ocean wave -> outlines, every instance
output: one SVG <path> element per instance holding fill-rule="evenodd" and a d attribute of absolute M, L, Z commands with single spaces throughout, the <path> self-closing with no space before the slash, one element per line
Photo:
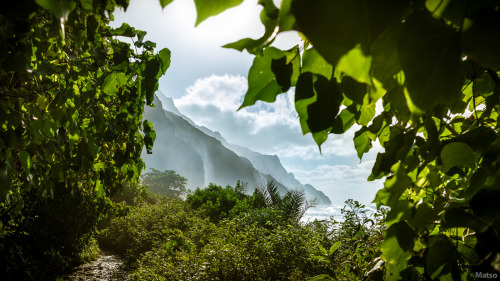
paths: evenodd
<path fill-rule="evenodd" d="M 307 223 L 315 220 L 316 219 L 320 221 L 326 221 L 330 220 L 343 221 L 344 219 L 343 215 L 341 211 L 345 206 L 337 205 L 318 205 L 318 206 L 308 209 L 302 217 L 301 222 Z M 375 213 L 377 209 L 375 204 L 371 204 L 366 206 L 361 210 L 364 210 L 368 216 L 370 216 Z"/>

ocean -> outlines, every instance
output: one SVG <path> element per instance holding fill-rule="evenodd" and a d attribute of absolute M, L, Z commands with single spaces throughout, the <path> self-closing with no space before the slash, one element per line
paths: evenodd
<path fill-rule="evenodd" d="M 316 219 L 321 221 L 324 220 L 331 220 L 331 217 L 337 221 L 343 221 L 343 216 L 341 211 L 344 206 L 338 205 L 318 205 L 318 206 L 308 209 L 300 221 L 305 223 L 314 221 Z M 366 214 L 370 216 L 371 214 L 375 213 L 377 209 L 375 204 L 371 204 L 362 209 L 366 211 Z"/>

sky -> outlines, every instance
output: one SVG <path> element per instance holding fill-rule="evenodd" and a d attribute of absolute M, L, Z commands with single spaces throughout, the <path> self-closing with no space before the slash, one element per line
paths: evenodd
<path fill-rule="evenodd" d="M 322 191 L 336 204 L 342 205 L 349 197 L 367 205 L 373 200 L 377 190 L 383 186 L 383 181 L 367 182 L 376 154 L 381 148 L 377 146 L 360 161 L 356 154 L 352 140 L 355 130 L 351 130 L 343 135 L 331 135 L 323 145 L 320 153 L 310 134 L 303 136 L 300 129 L 299 120 L 295 111 L 293 91 L 279 95 L 275 103 L 259 102 L 253 106 L 238 110 L 248 86 L 246 76 L 254 58 L 247 53 L 220 47 L 245 37 L 259 38 L 265 30 L 259 20 L 260 7 L 256 1 L 248 1 L 217 16 L 209 18 L 195 28 L 196 12 L 193 0 L 176 0 L 162 11 L 158 0 L 132 0 L 126 12 L 119 10 L 115 12 L 115 21 L 112 25 L 116 27 L 126 22 L 137 29 L 147 31 L 146 39 L 157 43 L 157 49 L 168 48 L 172 53 L 172 63 L 165 76 L 160 78 L 159 87 L 162 94 L 173 99 L 177 109 L 197 124 L 218 132 L 230 143 L 241 145 L 264 154 L 278 155 L 284 167 L 304 184 L 310 184 Z M 299 37 L 293 32 L 278 35 L 275 45 L 283 49 L 290 48 L 299 42 Z"/>

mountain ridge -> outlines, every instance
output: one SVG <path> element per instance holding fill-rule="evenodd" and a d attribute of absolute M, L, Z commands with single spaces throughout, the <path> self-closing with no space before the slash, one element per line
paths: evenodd
<path fill-rule="evenodd" d="M 281 163 L 277 155 L 267 155 L 256 152 L 244 147 L 227 142 L 220 133 L 212 131 L 208 128 L 199 126 L 177 109 L 172 99 L 163 96 L 162 100 L 155 94 L 154 107 L 147 107 L 144 112 L 144 119 L 152 122 L 157 135 L 153 148 L 153 154 L 146 154 L 144 150 L 142 155 L 147 167 L 162 170 L 173 170 L 188 179 L 187 188 L 192 189 L 205 186 L 212 182 L 219 185 L 234 185 L 239 180 L 246 182 L 250 188 L 262 185 L 267 181 L 272 180 L 277 184 L 279 192 L 283 194 L 288 190 L 298 188 L 304 190 L 308 199 L 317 198 L 321 205 L 331 205 L 330 199 L 322 192 L 309 185 L 304 185 L 297 180 L 292 173 L 288 173 Z"/>

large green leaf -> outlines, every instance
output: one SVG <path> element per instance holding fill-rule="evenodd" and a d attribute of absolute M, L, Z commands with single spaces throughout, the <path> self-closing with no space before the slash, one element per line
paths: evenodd
<path fill-rule="evenodd" d="M 245 96 L 243 103 L 240 107 L 240 109 L 247 106 L 255 104 L 258 99 L 266 102 L 274 102 L 278 94 L 282 93 L 281 88 L 276 79 L 275 74 L 271 71 L 271 67 L 273 60 L 280 59 L 285 56 L 284 52 L 273 47 L 270 47 L 265 49 L 262 57 L 255 57 L 252 65 L 249 71 L 248 78 L 248 90 Z"/>
<path fill-rule="evenodd" d="M 460 92 L 464 78 L 461 66 L 461 57 L 460 38 L 457 32 L 440 21 L 433 18 L 429 14 L 417 13 L 410 17 L 404 22 L 400 37 L 398 53 L 402 68 L 404 70 L 406 82 L 406 87 L 411 100 L 407 103 L 417 105 L 417 109 L 410 105 L 410 110 L 417 111 L 419 109 L 428 110 L 439 104 L 453 105 L 460 96 Z"/>
<path fill-rule="evenodd" d="M 102 89 L 103 92 L 108 95 L 116 95 L 121 87 L 127 84 L 127 78 L 125 74 L 121 72 L 112 72 L 105 78 Z"/>
<path fill-rule="evenodd" d="M 363 83 L 360 83 L 353 79 L 353 78 L 349 76 L 345 76 L 342 78 L 341 85 L 342 89 L 344 93 L 348 98 L 361 105 L 364 103 L 364 98 L 367 93 L 367 85 Z"/>
<path fill-rule="evenodd" d="M 326 140 L 326 136 L 333 126 L 337 114 L 342 100 L 342 95 L 335 79 L 329 80 L 323 76 L 308 72 L 300 74 L 297 84 L 295 94 L 295 107 L 299 117 L 303 134 L 312 132 L 315 140 L 319 145 Z M 314 133 L 319 133 L 315 137 Z"/>
<path fill-rule="evenodd" d="M 291 0 L 282 0 L 281 3 L 280 11 L 279 16 L 279 31 L 281 32 L 288 31 L 294 29 L 295 23 L 295 19 L 293 15 L 291 13 L 291 5 L 293 1 Z"/>
<path fill-rule="evenodd" d="M 70 12 L 74 10 L 76 6 L 76 3 L 72 0 L 35 0 L 38 5 L 49 11 L 57 17 L 63 23 L 67 20 L 70 13 Z"/>
<path fill-rule="evenodd" d="M 329 251 L 329 255 L 332 255 L 337 251 L 341 244 L 341 241 L 338 241 L 334 243 L 331 247 Z"/>
<path fill-rule="evenodd" d="M 401 69 L 397 51 L 400 33 L 402 28 L 402 24 L 397 24 L 383 32 L 374 42 L 371 49 L 371 53 L 373 57 L 372 62 L 372 66 L 373 76 L 383 83 L 383 87 L 389 91 L 398 85 L 396 79 L 396 75 Z M 401 92 L 401 97 L 404 101 L 404 97 Z"/>
<path fill-rule="evenodd" d="M 133 37 L 137 35 L 137 30 L 136 32 L 135 28 L 131 27 L 126 23 L 122 23 L 122 25 L 118 28 L 109 30 L 112 35 L 115 35 L 127 37 Z"/>
<path fill-rule="evenodd" d="M 321 0 L 315 1 L 301 0 L 297 0 L 292 2 L 292 12 L 296 19 L 299 31 L 303 32 L 322 56 L 333 65 L 336 65 L 342 56 L 346 54 L 352 49 L 359 45 L 361 52 L 366 55 L 369 53 L 370 46 L 380 33 L 390 26 L 400 21 L 407 12 L 409 1 L 391 0 L 374 1 L 362 0 Z"/>
<path fill-rule="evenodd" d="M 165 73 L 166 71 L 169 67 L 171 62 L 171 53 L 169 49 L 165 48 L 161 50 L 160 50 L 158 54 L 158 56 L 160 59 L 161 63 L 161 67 L 162 73 Z"/>
<path fill-rule="evenodd" d="M 411 251 L 407 249 L 409 247 L 408 243 L 413 243 L 414 233 L 408 226 L 405 222 L 400 222 L 394 224 L 390 226 L 386 232 L 384 239 L 381 245 L 381 249 L 382 253 L 381 258 L 387 262 L 387 267 L 386 278 L 390 278 L 399 277 L 399 272 L 407 267 L 407 260 L 411 257 L 412 253 Z M 403 247 L 401 246 L 400 241 L 402 242 Z M 407 242 L 403 240 L 408 239 Z M 406 250 L 402 248 L 406 248 Z"/>
<path fill-rule="evenodd" d="M 463 32 L 463 43 L 465 52 L 474 60 L 483 66 L 489 68 L 496 70 L 500 70 L 500 54 L 498 51 L 500 48 L 500 12 L 487 9 L 477 11 L 477 12 L 471 16 L 472 22 L 472 26 Z"/>
<path fill-rule="evenodd" d="M 490 225 L 486 222 L 482 221 L 477 217 L 459 208 L 451 208 L 446 211 L 444 216 L 443 227 L 447 228 L 464 227 L 470 228 L 476 231 L 480 232 L 484 232 Z"/>
<path fill-rule="evenodd" d="M 230 8 L 237 6 L 243 2 L 243 0 L 194 0 L 195 5 L 197 13 L 196 26 L 202 22 L 209 17 L 214 16 Z"/>
<path fill-rule="evenodd" d="M 434 279 L 441 275 L 445 275 L 445 273 L 449 272 L 452 266 L 457 263 L 457 252 L 456 248 L 451 240 L 447 237 L 443 235 L 440 235 L 436 237 L 432 237 L 433 243 L 428 252 L 426 260 L 426 266 L 429 272 L 430 277 Z"/>
<path fill-rule="evenodd" d="M 443 165 L 443 171 L 448 172 L 452 167 L 459 166 L 473 168 L 475 167 L 475 157 L 474 152 L 467 144 L 459 142 L 455 142 L 445 145 L 442 150 L 440 154 Z"/>
<path fill-rule="evenodd" d="M 305 50 L 303 55 L 302 62 L 302 67 L 301 72 L 309 72 L 322 75 L 328 78 L 331 78 L 333 73 L 333 66 L 326 61 L 316 50 L 315 48 L 310 48 Z"/>

